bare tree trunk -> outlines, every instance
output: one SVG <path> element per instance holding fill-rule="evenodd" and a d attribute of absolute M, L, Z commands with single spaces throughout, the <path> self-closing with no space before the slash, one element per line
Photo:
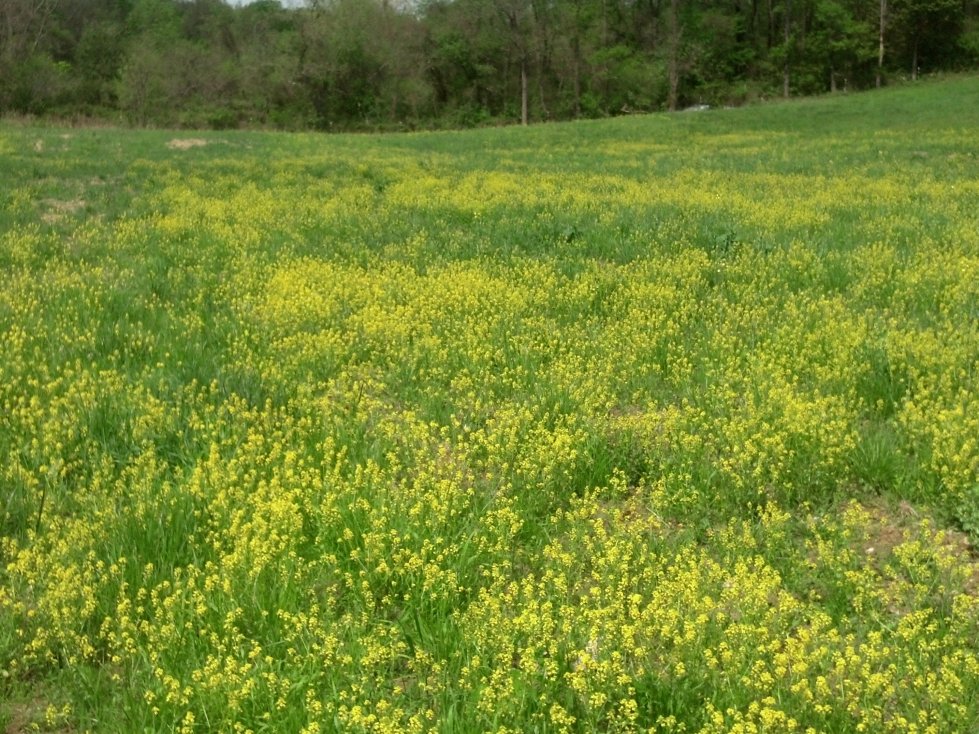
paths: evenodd
<path fill-rule="evenodd" d="M 545 78 L 552 67 L 551 62 L 551 51 L 549 34 L 546 22 L 549 18 L 543 13 L 535 13 L 537 34 L 537 89 L 542 119 L 549 119 L 550 117 L 545 89 Z"/>
<path fill-rule="evenodd" d="M 40 17 L 36 34 L 32 46 L 32 53 L 37 51 L 46 34 L 48 21 L 53 17 L 56 3 L 52 0 L 40 0 L 37 5 L 39 17 Z"/>
<path fill-rule="evenodd" d="M 879 35 L 879 39 L 878 60 L 876 76 L 876 87 L 879 88 L 882 86 L 882 70 L 885 51 L 885 23 L 887 4 L 887 0 L 880 0 Z"/>
<path fill-rule="evenodd" d="M 837 91 L 836 76 L 835 70 L 831 66 L 830 75 L 830 79 L 831 85 L 830 83 L 831 90 L 830 88 L 831 93 L 835 93 Z"/>
<path fill-rule="evenodd" d="M 609 44 L 609 33 L 607 13 L 607 0 L 602 0 L 601 5 L 601 48 L 608 48 Z M 607 105 L 610 89 L 609 84 L 608 61 L 602 62 L 602 82 L 603 104 Z"/>
<path fill-rule="evenodd" d="M 773 47 L 775 34 L 775 15 L 774 11 L 773 0 L 767 0 L 767 8 L 768 20 L 766 38 L 766 48 L 770 50 Z"/>
<path fill-rule="evenodd" d="M 527 62 L 525 57 L 522 57 L 520 63 L 521 85 L 521 124 L 527 126 L 529 121 L 528 106 L 528 83 Z"/>
<path fill-rule="evenodd" d="M 919 45 L 917 35 L 914 40 L 913 46 L 912 61 L 912 74 L 911 76 L 912 80 L 917 80 L 918 76 L 918 47 Z"/>
<path fill-rule="evenodd" d="M 581 22 L 582 4 L 581 0 L 576 0 L 574 4 L 573 23 L 573 31 L 571 40 L 572 64 L 573 108 L 573 114 L 575 119 L 579 118 L 581 113 L 581 65 L 582 61 L 581 50 Z"/>
<path fill-rule="evenodd" d="M 542 118 L 546 120 L 550 119 L 550 115 L 547 103 L 543 79 L 544 81 L 544 75 L 542 71 L 538 76 L 538 95 Z"/>
<path fill-rule="evenodd" d="M 46 36 L 48 22 L 53 15 L 56 4 L 54 0 L 3 0 L 0 12 L 0 24 L 5 40 L 0 41 L 0 55 L 12 59 L 35 53 Z"/>
<path fill-rule="evenodd" d="M 512 70 L 510 54 L 507 54 L 504 63 L 504 71 L 503 78 L 504 82 L 502 100 L 503 110 L 506 110 L 509 105 L 511 98 L 512 84 L 511 73 L 512 75 Z M 486 98 L 490 98 L 488 94 Z"/>
<path fill-rule="evenodd" d="M 602 47 L 605 48 L 609 45 L 608 21 L 607 14 L 607 0 L 602 0 L 602 12 L 601 35 Z"/>
<path fill-rule="evenodd" d="M 670 4 L 669 27 L 669 47 L 668 70 L 669 81 L 668 100 L 668 108 L 671 112 L 676 110 L 678 101 L 679 73 L 679 60 L 680 30 L 678 14 L 678 8 L 679 0 L 671 0 Z"/>
<path fill-rule="evenodd" d="M 786 0 L 785 5 L 784 34 L 785 52 L 783 70 L 783 96 L 788 99 L 790 95 L 790 78 L 789 55 L 790 31 L 790 22 L 791 4 L 790 0 Z"/>
<path fill-rule="evenodd" d="M 497 8 L 510 33 L 511 48 L 515 51 L 519 60 L 520 72 L 520 90 L 521 124 L 526 126 L 529 122 L 529 90 L 528 67 L 531 51 L 530 44 L 522 31 L 520 10 L 519 6 L 502 3 L 497 0 Z"/>

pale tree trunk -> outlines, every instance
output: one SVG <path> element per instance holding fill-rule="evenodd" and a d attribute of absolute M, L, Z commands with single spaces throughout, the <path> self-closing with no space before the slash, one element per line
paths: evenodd
<path fill-rule="evenodd" d="M 519 4 L 506 3 L 496 0 L 497 8 L 510 34 L 511 47 L 519 59 L 520 73 L 520 90 L 521 124 L 526 126 L 529 122 L 529 77 L 528 66 L 531 50 L 523 28 L 521 24 L 521 9 L 527 9 Z"/>
<path fill-rule="evenodd" d="M 526 57 L 521 58 L 520 72 L 521 76 L 521 124 L 525 126 L 529 124 L 528 101 L 528 78 Z"/>
<path fill-rule="evenodd" d="M 55 0 L 40 0 L 37 5 L 40 18 L 37 31 L 32 46 L 32 52 L 36 52 L 45 36 L 47 32 L 47 26 L 54 14 L 56 4 Z"/>
<path fill-rule="evenodd" d="M 766 38 L 766 48 L 770 50 L 773 46 L 776 33 L 775 16 L 773 0 L 767 0 L 767 12 L 768 18 Z"/>
<path fill-rule="evenodd" d="M 912 80 L 917 80 L 918 76 L 918 49 L 919 45 L 917 35 L 914 40 L 913 46 L 912 61 Z"/>
<path fill-rule="evenodd" d="M 574 33 L 572 39 L 573 71 L 573 93 L 574 97 L 573 102 L 575 118 L 579 118 L 581 114 L 581 66 L 582 60 L 580 36 L 581 32 L 581 2 L 575 2 L 574 25 Z"/>
<path fill-rule="evenodd" d="M 784 26 L 784 33 L 785 53 L 783 69 L 783 96 L 788 99 L 790 95 L 790 78 L 789 55 L 790 29 L 790 19 L 791 5 L 790 0 L 786 0 Z"/>
<path fill-rule="evenodd" d="M 669 28 L 669 35 L 670 39 L 669 46 L 668 73 L 669 79 L 668 102 L 668 108 L 671 112 L 676 110 L 678 101 L 680 29 L 678 14 L 679 10 L 678 6 L 679 0 L 671 0 L 670 5 Z"/>
<path fill-rule="evenodd" d="M 542 72 L 538 74 L 538 94 L 541 113 L 542 118 L 546 120 L 550 118 L 550 114 L 546 99 L 546 97 L 543 80 L 544 80 L 544 74 Z"/>
<path fill-rule="evenodd" d="M 550 115 L 545 92 L 545 77 L 547 72 L 551 67 L 551 49 L 546 22 L 546 16 L 542 14 L 536 14 L 537 42 L 537 89 L 542 119 L 549 119 Z"/>
<path fill-rule="evenodd" d="M 601 5 L 601 48 L 608 48 L 609 44 L 609 31 L 607 13 L 607 0 L 602 0 Z M 609 96 L 609 84 L 608 61 L 603 61 L 601 69 L 603 99 L 607 100 Z"/>
<path fill-rule="evenodd" d="M 55 0 L 1 0 L 0 5 L 0 27 L 4 32 L 5 40 L 0 41 L 0 55 L 12 59 L 37 52 L 48 31 L 48 24 L 54 13 L 56 6 Z"/>
<path fill-rule="evenodd" d="M 878 60 L 876 76 L 876 87 L 879 88 L 882 86 L 882 72 L 885 49 L 885 24 L 887 5 L 887 0 L 880 0 L 879 35 L 879 39 Z"/>

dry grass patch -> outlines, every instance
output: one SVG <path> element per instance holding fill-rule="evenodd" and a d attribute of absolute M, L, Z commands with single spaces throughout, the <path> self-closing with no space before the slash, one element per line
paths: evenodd
<path fill-rule="evenodd" d="M 202 147 L 208 145 L 208 141 L 200 138 L 184 138 L 180 139 L 176 138 L 171 140 L 166 144 L 169 149 L 176 150 L 185 151 L 195 147 Z"/>
<path fill-rule="evenodd" d="M 52 198 L 41 199 L 40 204 L 47 209 L 41 216 L 42 221 L 48 224 L 54 224 L 64 220 L 67 217 L 74 214 L 86 206 L 86 201 L 82 199 L 61 200 Z"/>

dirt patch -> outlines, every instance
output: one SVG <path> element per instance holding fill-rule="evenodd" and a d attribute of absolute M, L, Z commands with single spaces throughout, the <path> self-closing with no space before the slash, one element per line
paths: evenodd
<path fill-rule="evenodd" d="M 864 552 L 879 559 L 885 559 L 890 556 L 894 548 L 908 540 L 912 535 L 912 531 L 918 523 L 919 513 L 907 501 L 901 501 L 897 508 L 892 508 L 882 503 L 875 503 L 865 507 L 873 520 L 868 530 L 867 543 Z"/>
<path fill-rule="evenodd" d="M 48 224 L 53 224 L 61 221 L 83 208 L 87 204 L 83 199 L 63 200 L 48 198 L 40 200 L 40 204 L 44 206 L 46 210 L 41 216 L 42 221 Z"/>
<path fill-rule="evenodd" d="M 208 141 L 200 138 L 184 138 L 180 139 L 176 138 L 171 140 L 166 144 L 169 149 L 185 151 L 195 147 L 202 147 L 208 145 Z"/>
<path fill-rule="evenodd" d="M 41 200 L 41 203 L 46 206 L 51 210 L 63 213 L 73 213 L 84 207 L 86 203 L 83 199 L 61 200 L 50 198 Z"/>
<path fill-rule="evenodd" d="M 979 549 L 970 540 L 966 534 L 957 530 L 947 529 L 943 533 L 944 544 L 955 553 L 969 559 L 967 565 L 971 572 L 964 585 L 964 591 L 971 596 L 979 596 Z"/>
<path fill-rule="evenodd" d="M 45 699 L 36 697 L 32 699 L 9 703 L 5 709 L 0 708 L 0 725 L 4 734 L 26 734 L 30 732 L 48 732 L 52 734 L 73 734 L 76 730 L 68 720 L 68 707 L 58 708 Z"/>
<path fill-rule="evenodd" d="M 40 702 L 11 704 L 7 710 L 8 720 L 3 734 L 20 734 L 32 731 L 38 731 L 40 722 L 43 721 L 44 705 Z"/>
<path fill-rule="evenodd" d="M 897 546 L 916 539 L 931 539 L 960 560 L 963 569 L 968 575 L 964 580 L 962 591 L 972 596 L 979 595 L 979 550 L 971 542 L 966 534 L 951 528 L 940 528 L 931 515 L 916 508 L 907 501 L 902 501 L 895 507 L 882 503 L 871 503 L 864 506 L 872 518 L 863 550 L 880 571 Z M 933 534 L 923 531 L 926 527 L 931 527 Z"/>

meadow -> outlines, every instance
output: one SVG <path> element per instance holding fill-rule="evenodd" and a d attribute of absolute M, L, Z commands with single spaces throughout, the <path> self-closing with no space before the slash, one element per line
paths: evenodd
<path fill-rule="evenodd" d="M 0 124 L 0 728 L 10 732 L 769 732 L 977 732 L 979 718 L 979 77 L 965 77 L 852 95 L 746 108 L 515 128 L 389 136 L 136 131 Z"/>

